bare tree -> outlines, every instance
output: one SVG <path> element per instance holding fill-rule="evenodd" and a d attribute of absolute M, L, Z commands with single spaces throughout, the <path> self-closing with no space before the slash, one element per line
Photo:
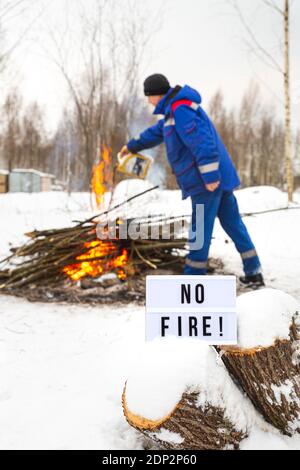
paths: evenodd
<path fill-rule="evenodd" d="M 284 129 L 277 117 L 274 107 L 263 102 L 258 85 L 251 82 L 243 97 L 241 102 L 238 108 L 230 109 L 226 109 L 223 101 L 222 91 L 218 91 L 212 98 L 209 107 L 210 112 L 226 146 L 234 161 L 241 177 L 242 182 L 244 186 L 259 185 L 273 185 L 283 189 L 284 185 L 284 169 L 281 164 L 284 151 Z M 279 169 L 274 172 L 274 168 Z"/>
<path fill-rule="evenodd" d="M 102 145 L 105 144 L 112 147 L 114 156 L 126 139 L 130 123 L 136 110 L 137 98 L 137 89 L 139 85 L 142 55 L 154 29 L 153 24 L 153 16 L 149 18 L 143 6 L 129 0 L 93 0 L 87 5 L 79 3 L 79 7 L 76 13 L 76 28 L 73 32 L 68 20 L 61 32 L 50 30 L 49 34 L 53 45 L 52 50 L 46 50 L 47 54 L 59 69 L 67 85 L 72 101 L 74 112 L 74 125 L 80 137 L 80 147 L 78 157 L 87 188 L 90 181 L 91 171 Z M 71 49 L 74 53 L 72 57 Z"/>
<path fill-rule="evenodd" d="M 52 147 L 52 143 L 49 139 L 45 130 L 45 124 L 43 112 L 40 107 L 36 102 L 32 103 L 25 108 L 23 106 L 22 98 L 18 90 L 14 88 L 7 96 L 4 104 L 1 110 L 1 118 L 2 130 L 0 151 L 10 171 L 16 168 L 35 168 L 44 171 L 48 171 L 48 158 Z"/>
<path fill-rule="evenodd" d="M 218 90 L 212 98 L 209 104 L 209 112 L 221 135 L 227 147 L 230 151 L 231 156 L 237 168 L 241 171 L 244 164 L 245 154 L 240 152 L 239 151 L 239 136 L 238 134 L 239 130 L 236 119 L 235 115 L 234 110 L 227 111 L 225 107 L 224 100 L 224 96 L 221 90 Z"/>
<path fill-rule="evenodd" d="M 34 102 L 26 107 L 23 113 L 21 124 L 21 148 L 18 166 L 25 168 L 31 167 L 43 171 L 48 171 L 48 158 L 52 145 L 47 136 L 45 125 L 44 114 L 38 103 Z"/>
<path fill-rule="evenodd" d="M 300 179 L 300 140 L 300 130 L 298 129 L 295 139 L 295 155 L 294 160 L 295 158 L 296 169 L 298 177 L 298 182 Z M 299 187 L 300 186 L 299 182 L 297 187 Z"/>
<path fill-rule="evenodd" d="M 13 90 L 6 98 L 1 114 L 2 128 L 3 128 L 2 135 L 2 146 L 1 153 L 3 154 L 4 160 L 10 171 L 16 166 L 19 160 L 20 154 L 21 133 L 20 112 L 22 105 L 22 99 L 17 90 Z"/>
<path fill-rule="evenodd" d="M 9 59 L 15 50 L 22 42 L 44 10 L 45 1 L 39 2 L 39 6 L 36 10 L 37 0 L 0 0 L 0 73 L 7 67 Z M 9 31 L 16 31 L 15 21 L 22 18 L 22 28 L 18 27 L 18 33 L 14 35 L 13 39 L 8 43 L 7 38 Z M 23 20 L 25 13 L 32 11 L 32 15 L 28 15 L 25 20 Z"/>
<path fill-rule="evenodd" d="M 256 34 L 247 21 L 239 5 L 237 0 L 228 0 L 230 4 L 234 7 L 242 24 L 246 31 L 248 38 L 248 43 L 257 56 L 267 65 L 271 67 L 282 75 L 284 83 L 285 120 L 285 147 L 284 152 L 286 179 L 289 201 L 293 202 L 294 182 L 292 155 L 292 141 L 291 118 L 290 78 L 290 33 L 289 29 L 290 19 L 290 0 L 280 0 L 281 6 L 274 0 L 261 0 L 262 3 L 281 16 L 283 25 L 284 49 L 284 56 L 281 62 L 277 60 L 276 56 L 269 51 L 257 38 Z"/>

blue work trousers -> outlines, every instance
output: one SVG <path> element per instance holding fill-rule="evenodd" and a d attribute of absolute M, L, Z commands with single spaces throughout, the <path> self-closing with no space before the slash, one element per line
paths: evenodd
<path fill-rule="evenodd" d="M 184 274 L 189 275 L 207 275 L 207 264 L 214 226 L 216 217 L 218 217 L 223 228 L 227 234 L 232 240 L 242 259 L 245 275 L 253 275 L 261 272 L 261 264 L 254 245 L 240 214 L 238 204 L 235 196 L 232 191 L 225 191 L 219 188 L 213 193 L 207 192 L 198 194 L 192 197 L 192 221 L 190 239 L 190 246 L 191 250 L 186 260 L 186 264 Z M 202 248 L 193 248 L 197 235 L 197 227 L 199 227 L 199 220 L 197 226 L 197 205 L 204 205 L 204 242 Z"/>

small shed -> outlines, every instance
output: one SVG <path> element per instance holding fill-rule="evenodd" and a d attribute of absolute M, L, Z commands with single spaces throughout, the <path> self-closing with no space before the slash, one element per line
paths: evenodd
<path fill-rule="evenodd" d="M 51 191 L 52 187 L 52 180 L 54 179 L 54 175 L 43 173 L 33 169 L 14 169 L 9 176 L 9 190 L 14 193 L 17 192 L 33 193 L 38 192 Z"/>
<path fill-rule="evenodd" d="M 5 170 L 0 170 L 0 193 L 6 193 L 8 192 L 8 188 L 9 172 Z"/>
<path fill-rule="evenodd" d="M 45 173 L 41 173 L 40 182 L 40 191 L 45 192 L 49 192 L 52 190 L 52 186 L 54 182 L 54 175 L 49 174 Z"/>

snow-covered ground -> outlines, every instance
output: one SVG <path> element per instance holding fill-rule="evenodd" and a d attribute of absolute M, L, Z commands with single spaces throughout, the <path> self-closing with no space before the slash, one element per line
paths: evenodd
<path fill-rule="evenodd" d="M 31 304 L 24 300 L 1 296 L 0 301 L 0 449 L 142 449 L 142 441 L 138 434 L 129 427 L 123 418 L 121 400 L 123 386 L 135 365 L 136 358 L 144 345 L 144 308 L 129 306 L 124 308 L 37 304 Z M 62 193 L 46 193 L 33 195 L 19 194 L 0 195 L 0 258 L 8 253 L 10 244 L 15 245 L 24 240 L 23 233 L 35 229 L 68 226 L 72 221 L 91 216 L 91 203 L 89 194 L 75 194 L 70 197 Z M 245 221 L 260 254 L 266 279 L 268 285 L 284 291 L 300 300 L 300 247 L 299 243 L 300 223 L 300 209 L 248 217 Z M 157 191 L 146 196 L 133 206 L 137 215 L 145 215 L 145 206 L 150 213 L 190 214 L 190 201 L 181 201 L 180 191 Z M 274 188 L 253 188 L 236 192 L 243 213 L 287 206 L 287 196 Z M 300 437 L 286 438 L 275 432 L 266 432 L 256 427 L 242 445 L 243 449 L 262 448 L 300 448 Z M 222 258 L 228 272 L 239 274 L 241 270 L 241 263 L 232 243 L 226 243 L 227 237 L 217 223 L 211 254 Z M 142 190 L 138 185 L 129 188 L 126 183 L 115 196 L 115 202 Z M 300 195 L 295 196 L 300 204 Z"/>

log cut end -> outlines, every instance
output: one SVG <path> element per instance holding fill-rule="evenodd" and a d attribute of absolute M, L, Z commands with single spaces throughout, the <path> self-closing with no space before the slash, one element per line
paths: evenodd
<path fill-rule="evenodd" d="M 171 413 L 163 417 L 159 420 L 151 420 L 140 416 L 135 414 L 130 411 L 127 405 L 126 398 L 126 384 L 122 396 L 122 404 L 124 415 L 131 426 L 142 431 L 153 431 L 163 426 L 165 422 L 169 419 L 176 410 L 178 405 L 176 407 Z"/>
<path fill-rule="evenodd" d="M 148 356 L 140 358 L 142 364 L 127 382 L 123 392 L 122 401 L 124 414 L 128 423 L 162 449 L 193 450 L 209 450 L 238 449 L 240 441 L 245 438 L 247 433 L 247 426 L 245 422 L 243 397 L 231 381 L 224 367 L 217 364 L 216 355 L 207 345 L 194 343 L 179 347 L 177 342 L 171 342 L 162 345 L 158 343 L 149 346 Z M 222 387 L 226 387 L 228 395 L 231 397 L 227 407 L 222 393 Z M 239 407 L 236 403 L 236 398 L 240 403 L 239 412 L 234 413 Z M 154 349 L 159 350 L 155 356 Z"/>
<path fill-rule="evenodd" d="M 248 396 L 256 408 L 268 422 L 285 434 L 290 435 L 300 431 L 300 326 L 299 315 L 297 311 L 298 304 L 293 298 L 282 292 L 269 289 L 243 295 L 238 300 L 238 315 L 239 347 L 221 347 L 221 357 L 230 374 Z M 253 308 L 257 306 L 260 301 L 259 311 L 252 317 Z"/>
<path fill-rule="evenodd" d="M 198 393 L 185 393 L 173 411 L 168 415 L 157 421 L 153 421 L 137 415 L 131 412 L 128 407 L 126 400 L 126 386 L 125 386 L 122 398 L 124 414 L 129 424 L 161 448 L 169 450 L 175 449 L 180 450 L 213 450 L 238 449 L 241 441 L 246 437 L 246 433 L 238 430 L 235 427 L 225 415 L 224 410 L 218 407 L 214 407 L 208 403 L 203 407 L 198 405 Z"/>

